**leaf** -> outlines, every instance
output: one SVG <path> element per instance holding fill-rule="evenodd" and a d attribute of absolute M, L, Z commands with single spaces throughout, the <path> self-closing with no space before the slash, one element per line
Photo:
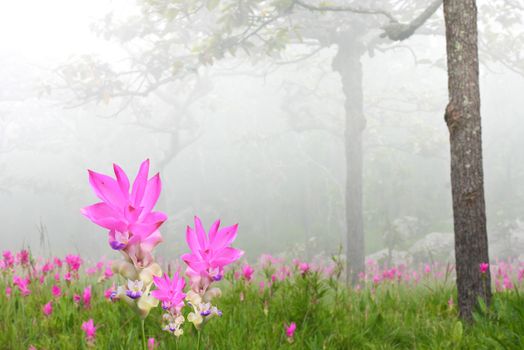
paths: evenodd
<path fill-rule="evenodd" d="M 452 337 L 453 341 L 457 344 L 460 344 L 463 334 L 463 326 L 461 322 L 459 321 L 458 320 L 453 329 Z"/>

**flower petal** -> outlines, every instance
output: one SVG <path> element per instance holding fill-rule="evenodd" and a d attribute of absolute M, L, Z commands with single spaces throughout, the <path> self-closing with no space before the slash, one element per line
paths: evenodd
<path fill-rule="evenodd" d="M 113 164 L 113 167 L 116 178 L 121 191 L 123 196 L 128 200 L 129 200 L 129 189 L 130 185 L 129 180 L 126 174 L 117 164 Z"/>
<path fill-rule="evenodd" d="M 158 200 L 161 190 L 161 184 L 160 175 L 157 173 L 155 176 L 148 180 L 140 206 L 144 208 L 142 214 L 144 216 L 151 212 L 153 208 Z"/>
<path fill-rule="evenodd" d="M 134 181 L 133 185 L 130 199 L 133 206 L 138 207 L 140 204 L 144 195 L 145 190 L 147 185 L 147 179 L 149 168 L 149 159 L 146 159 L 141 165 L 137 175 Z"/>
<path fill-rule="evenodd" d="M 86 217 L 96 224 L 103 227 L 111 230 L 115 230 L 124 231 L 126 224 L 122 219 L 120 214 L 107 204 L 102 202 L 92 205 L 88 206 L 81 209 L 81 213 Z"/>
<path fill-rule="evenodd" d="M 127 199 L 123 196 L 119 186 L 116 180 L 106 175 L 94 172 L 95 171 L 88 170 L 89 174 L 89 181 L 96 195 L 103 201 L 115 209 L 122 208 L 127 204 Z"/>

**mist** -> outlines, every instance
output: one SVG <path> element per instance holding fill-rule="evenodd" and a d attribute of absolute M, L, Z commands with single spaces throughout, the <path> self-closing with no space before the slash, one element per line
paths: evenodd
<path fill-rule="evenodd" d="M 304 39 L 286 38 L 284 48 L 259 50 L 248 48 L 207 57 L 208 49 L 195 53 L 198 38 L 213 31 L 216 20 L 209 10 L 194 23 L 179 21 L 175 43 L 163 47 L 166 36 L 151 33 L 141 2 L 101 1 L 78 2 L 32 0 L 0 4 L 0 208 L 2 249 L 31 248 L 32 253 L 48 256 L 73 252 L 96 259 L 107 252 L 107 232 L 81 215 L 80 209 L 97 201 L 88 181 L 88 168 L 111 176 L 113 162 L 121 166 L 133 180 L 142 160 L 151 159 L 150 175 L 160 171 L 163 189 L 157 207 L 170 217 L 161 229 L 165 242 L 156 254 L 175 257 L 184 252 L 185 229 L 197 214 L 208 228 L 217 218 L 225 225 L 240 224 L 236 245 L 245 250 L 249 261 L 263 253 L 312 259 L 345 252 L 352 242 L 347 239 L 345 110 L 352 107 L 351 98 L 361 93 L 365 127 L 362 132 L 362 218 L 366 257 L 380 260 L 453 261 L 453 216 L 451 195 L 449 133 L 443 116 L 448 100 L 444 19 L 439 10 L 416 33 L 402 41 L 378 39 L 388 21 L 377 16 L 361 18 L 350 14 L 352 26 L 337 16 L 337 27 L 330 34 L 308 33 L 316 28 L 303 26 L 314 16 L 319 16 L 319 28 L 328 27 L 334 15 L 305 13 L 295 21 Z M 494 259 L 524 258 L 524 137 L 524 83 L 522 10 L 518 21 L 497 18 L 495 5 L 479 0 L 480 79 L 485 189 L 490 256 Z M 350 53 L 359 51 L 357 59 L 361 66 L 361 88 L 345 85 L 334 61 L 339 51 L 334 41 L 348 43 Z M 422 1 L 370 1 L 374 8 L 389 9 L 405 22 L 422 11 Z M 183 61 L 190 51 L 199 59 Z M 145 69 L 149 77 L 141 81 Z"/>

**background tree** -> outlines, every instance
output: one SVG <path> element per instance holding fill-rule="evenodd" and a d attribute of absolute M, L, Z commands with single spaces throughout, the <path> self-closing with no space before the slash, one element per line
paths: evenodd
<path fill-rule="evenodd" d="M 450 134 L 451 168 L 451 177 L 455 239 L 455 253 L 458 295 L 458 302 L 461 316 L 471 321 L 473 308 L 480 296 L 487 304 L 491 296 L 491 282 L 489 273 L 482 274 L 479 268 L 480 264 L 489 262 L 484 193 L 481 128 L 477 26 L 477 10 L 475 0 L 456 1 L 452 0 L 444 0 L 444 12 L 446 28 L 449 98 L 445 113 L 445 118 Z"/>

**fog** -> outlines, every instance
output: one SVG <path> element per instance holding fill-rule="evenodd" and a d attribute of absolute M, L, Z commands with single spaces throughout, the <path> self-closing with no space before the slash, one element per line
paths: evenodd
<path fill-rule="evenodd" d="M 347 26 L 360 26 L 359 42 L 366 47 L 361 54 L 363 113 L 367 123 L 362 135 L 363 217 L 366 256 L 381 258 L 387 253 L 402 258 L 409 254 L 424 260 L 436 258 L 452 261 L 453 223 L 449 167 L 449 134 L 443 115 L 448 100 L 445 46 L 442 7 L 410 37 L 402 41 L 383 41 L 374 45 L 386 21 L 378 15 L 299 13 L 294 18 L 303 32 L 304 41 L 291 40 L 279 54 L 257 55 L 242 51 L 215 58 L 213 64 L 185 63 L 184 74 L 178 74 L 176 62 L 167 64 L 168 83 L 132 97 L 115 88 L 106 93 L 95 92 L 90 95 L 65 74 L 82 74 L 83 64 L 91 61 L 93 71 L 104 61 L 110 69 L 95 79 L 113 78 L 110 72 L 122 72 L 145 66 L 152 71 L 158 68 L 155 61 L 186 55 L 196 25 L 183 20 L 174 26 L 184 34 L 165 58 L 158 49 L 149 61 L 145 54 L 166 37 L 143 35 L 142 2 L 102 1 L 27 0 L 0 4 L 0 189 L 1 249 L 18 249 L 28 245 L 35 253 L 47 255 L 74 252 L 93 257 L 112 254 L 107 248 L 107 232 L 82 216 L 79 209 L 98 201 L 89 185 L 87 168 L 112 176 L 112 163 L 119 164 L 133 180 L 141 162 L 149 157 L 153 174 L 160 171 L 163 189 L 157 208 L 170 216 L 161 229 L 165 242 L 156 254 L 177 256 L 185 250 L 185 229 L 197 214 L 208 228 L 219 217 L 224 224 L 240 223 L 235 245 L 245 250 L 249 261 L 264 253 L 307 257 L 334 255 L 346 246 L 346 160 L 344 134 L 346 97 L 340 74 L 332 67 L 338 45 L 327 44 L 310 33 L 317 26 L 305 27 L 304 22 L 317 20 L 319 28 L 336 18 L 335 31 L 342 41 Z M 484 163 L 488 230 L 491 258 L 518 257 L 524 250 L 524 101 L 524 45 L 522 22 L 524 11 L 515 2 L 515 11 L 505 13 L 488 1 L 479 1 L 480 71 Z M 406 23 L 428 5 L 430 1 L 381 1 L 369 1 L 373 8 L 385 8 Z M 210 24 L 200 34 L 212 31 L 214 18 L 208 9 L 197 25 Z M 125 81 L 134 89 L 139 84 L 130 78 Z M 125 31 L 113 23 L 125 23 Z M 130 39 L 139 32 L 139 40 Z"/>

